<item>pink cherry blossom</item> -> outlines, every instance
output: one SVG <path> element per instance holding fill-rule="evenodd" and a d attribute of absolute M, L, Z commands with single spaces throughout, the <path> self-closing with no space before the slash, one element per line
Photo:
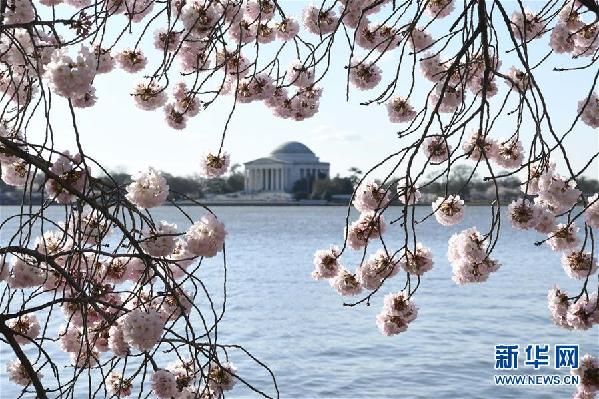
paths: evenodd
<path fill-rule="evenodd" d="M 52 179 L 48 180 L 45 185 L 46 192 L 56 203 L 65 204 L 74 201 L 76 197 L 66 189 L 75 190 L 83 194 L 88 175 L 88 171 L 83 163 L 80 153 L 72 156 L 65 150 L 52 165 L 50 170 L 60 178 L 60 181 Z"/>
<path fill-rule="evenodd" d="M 166 51 L 172 51 L 176 49 L 179 45 L 181 40 L 181 36 L 180 32 L 179 32 L 162 28 L 154 31 L 154 47 L 159 50 Z"/>
<path fill-rule="evenodd" d="M 121 257 L 110 258 L 102 262 L 102 273 L 104 277 L 104 281 L 108 283 L 115 284 L 120 284 L 127 280 L 129 273 L 129 266 L 131 262 L 132 264 L 131 258 L 123 256 Z"/>
<path fill-rule="evenodd" d="M 16 359 L 7 364 L 7 372 L 9 381 L 10 381 L 18 385 L 25 386 L 29 385 L 32 383 L 28 373 L 25 368 L 19 360 Z M 42 375 L 40 372 L 36 372 L 38 379 L 42 379 Z"/>
<path fill-rule="evenodd" d="M 577 387 L 577 391 L 579 395 L 589 395 L 587 396 L 581 396 L 581 399 L 594 398 L 599 390 L 599 358 L 586 354 L 581 359 L 578 368 L 571 370 L 571 374 L 580 377 L 579 385 Z"/>
<path fill-rule="evenodd" d="M 523 147 L 521 141 L 515 138 L 509 140 L 498 145 L 496 155 L 492 160 L 500 166 L 509 169 L 513 169 L 518 167 L 522 164 L 524 155 L 523 151 Z"/>
<path fill-rule="evenodd" d="M 596 93 L 592 93 L 587 102 L 587 97 L 578 102 L 578 111 L 582 115 L 580 117 L 583 122 L 589 126 L 593 128 L 599 128 L 599 98 Z"/>
<path fill-rule="evenodd" d="M 539 222 L 539 218 L 542 211 L 540 207 L 535 204 L 524 199 L 518 199 L 508 205 L 507 217 L 514 228 L 524 230 L 535 228 Z"/>
<path fill-rule="evenodd" d="M 18 187 L 24 187 L 27 183 L 28 177 L 30 173 L 30 166 L 23 160 L 18 159 L 13 161 L 0 163 L 0 169 L 2 172 L 2 180 L 8 185 Z"/>
<path fill-rule="evenodd" d="M 409 36 L 410 39 L 409 44 L 416 52 L 421 51 L 427 48 L 432 45 L 434 41 L 431 35 L 423 29 L 418 28 L 414 28 L 414 29 L 410 31 Z"/>
<path fill-rule="evenodd" d="M 442 81 L 446 74 L 446 70 L 438 54 L 433 55 L 429 53 L 425 53 L 424 57 L 420 60 L 420 66 L 423 76 L 427 79 L 433 82 L 438 82 Z"/>
<path fill-rule="evenodd" d="M 185 273 L 184 272 L 195 260 L 196 256 L 192 254 L 189 250 L 187 246 L 187 242 L 180 238 L 175 241 L 175 246 L 172 252 L 168 258 L 172 263 L 169 264 L 169 268 L 172 273 L 174 278 L 178 278 L 182 277 Z"/>
<path fill-rule="evenodd" d="M 135 73 L 140 71 L 144 69 L 147 64 L 147 59 L 141 50 L 137 49 L 127 49 L 117 54 L 115 58 L 118 63 L 123 70 L 129 73 Z"/>
<path fill-rule="evenodd" d="M 154 372 L 151 379 L 151 386 L 153 391 L 157 398 L 162 399 L 169 399 L 177 395 L 177 388 L 175 376 L 171 372 L 167 370 L 162 369 Z"/>
<path fill-rule="evenodd" d="M 14 333 L 14 338 L 16 342 L 22 345 L 31 344 L 33 340 L 39 336 L 40 330 L 40 325 L 38 320 L 34 313 L 23 315 L 17 318 L 11 319 L 8 321 L 7 325 Z"/>
<path fill-rule="evenodd" d="M 548 291 L 548 307 L 550 311 L 553 322 L 557 325 L 567 329 L 572 329 L 568 323 L 567 318 L 567 314 L 570 304 L 567 293 L 563 291 L 557 286 L 556 286 Z"/>
<path fill-rule="evenodd" d="M 360 212 L 373 211 L 387 207 L 390 201 L 387 190 L 381 187 L 375 181 L 363 181 L 356 190 L 353 202 L 353 206 Z"/>
<path fill-rule="evenodd" d="M 97 61 L 95 56 L 86 46 L 81 46 L 80 51 L 74 59 L 69 56 L 66 49 L 55 50 L 52 54 L 51 61 L 47 66 L 45 76 L 50 82 L 54 92 L 64 97 L 81 97 L 90 91 L 92 82 L 95 76 L 97 68 Z"/>
<path fill-rule="evenodd" d="M 400 262 L 391 255 L 387 253 L 384 249 L 379 249 L 375 254 L 370 255 L 369 259 L 362 264 L 357 270 L 356 277 L 363 287 L 370 290 L 377 289 L 381 284 L 384 279 L 388 279 L 394 277 L 400 270 Z"/>
<path fill-rule="evenodd" d="M 535 13 L 529 10 L 524 10 L 524 13 L 517 11 L 512 14 L 511 23 L 511 28 L 515 37 L 525 41 L 529 41 L 542 35 L 544 28 L 543 22 L 540 19 Z"/>
<path fill-rule="evenodd" d="M 347 242 L 350 247 L 354 249 L 359 249 L 365 247 L 369 240 L 378 238 L 385 231 L 386 227 L 383 217 L 372 210 L 367 212 L 363 212 L 358 220 L 352 223 L 347 231 Z"/>
<path fill-rule="evenodd" d="M 145 352 L 150 351 L 158 342 L 163 334 L 164 326 L 164 322 L 160 313 L 152 309 L 145 310 L 139 309 L 134 309 L 123 317 L 120 322 L 124 340 L 132 347 L 140 351 Z"/>
<path fill-rule="evenodd" d="M 488 137 L 489 136 L 478 131 L 471 132 L 471 134 L 463 144 L 462 148 L 466 154 L 468 154 L 469 159 L 477 161 L 482 159 L 484 163 L 484 157 L 491 159 L 496 159 L 498 151 L 498 146 L 496 141 Z"/>
<path fill-rule="evenodd" d="M 361 90 L 366 90 L 374 88 L 381 80 L 381 70 L 375 63 L 359 62 L 352 62 L 350 65 L 350 73 L 349 80 L 354 86 Z"/>
<path fill-rule="evenodd" d="M 147 15 L 151 13 L 154 5 L 154 0 L 125 0 L 126 4 L 126 11 L 125 13 L 132 22 L 137 23 L 141 22 Z"/>
<path fill-rule="evenodd" d="M 592 257 L 590 252 L 583 252 L 575 250 L 568 252 L 564 252 L 561 259 L 562 265 L 567 275 L 572 278 L 579 279 L 584 279 L 588 276 L 594 274 L 597 270 L 597 261 L 595 257 Z"/>
<path fill-rule="evenodd" d="M 276 6 L 274 2 L 270 0 L 248 0 L 245 5 L 245 14 L 250 20 L 254 20 L 259 19 L 264 21 L 269 20 L 273 17 L 276 9 Z"/>
<path fill-rule="evenodd" d="M 224 245 L 224 241 L 227 233 L 224 224 L 217 220 L 213 214 L 207 213 L 197 222 L 192 225 L 185 234 L 185 238 L 188 250 L 194 255 L 206 257 L 212 257 L 222 250 Z"/>
<path fill-rule="evenodd" d="M 441 83 L 436 85 L 434 90 L 429 97 L 429 104 L 433 107 L 438 107 L 438 111 L 444 113 L 450 113 L 454 112 L 463 104 L 464 98 L 464 93 L 461 87 L 449 85 L 445 86 Z"/>
<path fill-rule="evenodd" d="M 230 157 L 229 153 L 225 151 L 221 151 L 219 154 L 215 155 L 211 153 L 207 153 L 202 157 L 202 161 L 201 166 L 203 175 L 208 178 L 214 178 L 222 176 L 226 173 L 230 163 Z"/>
<path fill-rule="evenodd" d="M 588 198 L 588 206 L 584 212 L 584 219 L 586 224 L 591 227 L 595 228 L 599 228 L 599 194 L 596 194 Z"/>
<path fill-rule="evenodd" d="M 69 324 L 69 328 L 63 328 L 59 334 L 60 340 L 60 347 L 62 351 L 67 352 L 76 352 L 80 351 L 82 346 L 81 339 L 83 335 L 79 328 L 78 328 Z"/>
<path fill-rule="evenodd" d="M 585 57 L 592 56 L 599 47 L 599 25 L 596 23 L 592 23 L 594 24 L 585 25 L 579 29 L 574 33 L 574 39 L 575 47 L 573 51 L 573 55 L 577 57 Z"/>
<path fill-rule="evenodd" d="M 108 376 L 106 380 L 106 387 L 109 394 L 115 396 L 119 398 L 130 396 L 132 391 L 132 384 L 130 380 L 124 378 L 122 374 L 115 372 L 111 372 Z"/>
<path fill-rule="evenodd" d="M 94 87 L 91 87 L 89 91 L 81 96 L 77 96 L 71 97 L 71 102 L 73 107 L 82 108 L 87 108 L 92 107 L 96 104 L 97 100 L 96 91 Z"/>
<path fill-rule="evenodd" d="M 411 182 L 405 183 L 406 182 L 398 184 L 397 189 L 398 195 L 398 199 L 402 204 L 406 204 L 411 205 L 418 203 L 422 195 L 418 188 Z"/>
<path fill-rule="evenodd" d="M 599 311 L 597 307 L 597 294 L 595 293 L 588 298 L 582 297 L 577 301 L 569 306 L 566 315 L 566 319 L 569 326 L 576 330 L 587 330 L 592 328 L 594 324 L 599 323 Z"/>
<path fill-rule="evenodd" d="M 285 41 L 289 41 L 293 39 L 299 32 L 299 23 L 295 19 L 291 17 L 287 17 L 287 18 L 276 24 L 275 25 L 275 32 L 278 39 Z"/>
<path fill-rule="evenodd" d="M 338 23 L 338 18 L 333 10 L 323 9 L 322 10 L 318 7 L 311 5 L 303 11 L 303 22 L 306 29 L 311 33 L 319 35 L 325 35 L 334 31 Z"/>
<path fill-rule="evenodd" d="M 113 326 L 109 330 L 109 335 L 108 344 L 109 348 L 114 354 L 114 355 L 122 358 L 128 356 L 130 352 L 130 345 L 125 339 L 122 325 L 118 324 Z"/>
<path fill-rule="evenodd" d="M 176 86 L 173 94 L 175 99 L 175 109 L 180 113 L 190 117 L 196 116 L 200 112 L 200 107 L 197 100 L 192 92 L 188 91 L 186 84 L 183 82 L 179 82 Z"/>
<path fill-rule="evenodd" d="M 187 120 L 187 116 L 182 112 L 177 109 L 176 105 L 170 103 L 164 106 L 165 119 L 168 125 L 172 128 L 177 130 L 181 130 L 186 128 Z"/>
<path fill-rule="evenodd" d="M 436 220 L 441 224 L 445 226 L 451 226 L 460 223 L 463 219 L 465 212 L 465 207 L 464 202 L 459 195 L 454 196 L 450 194 L 447 198 L 439 197 L 432 203 L 432 207 Z"/>
<path fill-rule="evenodd" d="M 338 260 L 340 253 L 340 249 L 336 246 L 332 245 L 329 250 L 319 250 L 315 252 L 313 261 L 315 269 L 312 275 L 315 280 L 332 278 L 336 276 L 341 266 Z"/>
<path fill-rule="evenodd" d="M 417 243 L 415 251 L 411 248 L 404 248 L 401 255 L 399 265 L 408 273 L 420 276 L 432 269 L 433 265 L 432 253 L 430 249 L 425 247 L 421 243 Z"/>
<path fill-rule="evenodd" d="M 565 212 L 573 207 L 578 201 L 582 192 L 576 188 L 576 183 L 571 180 L 566 180 L 556 173 L 555 172 L 555 165 L 551 165 L 547 171 L 541 174 L 538 181 L 539 193 L 539 198 L 545 202 L 551 208 L 553 212 L 557 214 Z"/>
<path fill-rule="evenodd" d="M 336 276 L 330 279 L 330 284 L 340 295 L 345 296 L 352 296 L 357 295 L 362 292 L 362 286 L 355 275 L 351 273 L 343 267 L 340 267 Z"/>
<path fill-rule="evenodd" d="M 212 362 L 209 369 L 207 381 L 208 387 L 214 392 L 219 392 L 231 390 L 236 382 L 235 374 L 237 369 L 232 362 L 226 362 L 219 364 Z"/>
<path fill-rule="evenodd" d="M 548 239 L 547 244 L 555 251 L 559 251 L 572 250 L 577 248 L 579 244 L 579 240 L 576 233 L 579 230 L 574 223 L 567 224 L 558 224 L 555 230 L 548 234 Z"/>
<path fill-rule="evenodd" d="M 555 215 L 544 207 L 540 207 L 541 210 L 538 216 L 538 221 L 536 227 L 535 225 L 535 230 L 543 234 L 547 234 L 555 230 L 556 226 L 556 220 Z"/>
<path fill-rule="evenodd" d="M 165 202 L 169 192 L 169 187 L 166 180 L 160 172 L 150 167 L 145 171 L 141 171 L 132 176 L 133 182 L 127 186 L 127 199 L 136 205 L 142 208 L 151 208 L 159 206 Z"/>
<path fill-rule="evenodd" d="M 33 258 L 23 256 L 15 257 L 12 260 L 12 264 L 11 273 L 7 280 L 8 285 L 12 288 L 27 288 L 39 286 L 43 284 L 45 280 L 45 273 L 37 261 Z"/>
<path fill-rule="evenodd" d="M 294 60 L 289 66 L 287 70 L 287 79 L 290 84 L 301 87 L 306 87 L 312 85 L 314 82 L 314 70 L 308 66 L 303 64 L 300 60 Z"/>
<path fill-rule="evenodd" d="M 418 313 L 418 309 L 410 300 L 407 294 L 403 291 L 398 293 L 386 295 L 384 299 L 384 305 L 381 313 L 377 315 L 377 325 L 382 334 L 387 336 L 394 335 L 407 330 L 408 324 L 415 320 Z"/>
<path fill-rule="evenodd" d="M 395 97 L 387 103 L 387 108 L 389 120 L 394 123 L 408 122 L 414 119 L 416 115 L 416 113 L 411 105 L 405 100 L 399 97 Z"/>
<path fill-rule="evenodd" d="M 553 50 L 557 53 L 570 53 L 574 50 L 575 46 L 574 40 L 572 34 L 569 30 L 566 25 L 561 24 L 557 24 L 553 29 L 551 33 L 550 40 L 550 45 Z"/>
<path fill-rule="evenodd" d="M 97 65 L 96 74 L 104 74 L 109 72 L 113 70 L 115 65 L 115 60 L 110 53 L 110 49 L 106 49 L 102 48 L 97 44 L 93 49 L 93 53 L 96 60 Z"/>
<path fill-rule="evenodd" d="M 532 88 L 530 77 L 527 73 L 518 69 L 512 66 L 506 75 L 509 79 L 508 84 L 512 86 L 514 89 L 523 93 Z"/>
<path fill-rule="evenodd" d="M 425 154 L 430 161 L 436 163 L 440 163 L 446 161 L 449 157 L 452 148 L 446 141 L 445 137 L 439 136 L 434 136 L 426 139 L 423 143 L 423 150 Z"/>
<path fill-rule="evenodd" d="M 452 279 L 458 284 L 465 284 L 486 281 L 491 273 L 496 271 L 501 266 L 498 262 L 488 257 L 486 251 L 487 245 L 485 237 L 481 235 L 475 227 L 472 227 L 452 236 L 449 241 L 448 258 L 452 265 L 453 275 Z"/>
<path fill-rule="evenodd" d="M 138 107 L 144 110 L 151 111 L 164 106 L 167 100 L 167 97 L 163 88 L 153 81 L 147 81 L 136 84 L 132 95 Z"/>
<path fill-rule="evenodd" d="M 454 9 L 454 0 L 434 0 L 428 2 L 426 10 L 428 15 L 434 18 L 443 18 L 451 14 Z"/>

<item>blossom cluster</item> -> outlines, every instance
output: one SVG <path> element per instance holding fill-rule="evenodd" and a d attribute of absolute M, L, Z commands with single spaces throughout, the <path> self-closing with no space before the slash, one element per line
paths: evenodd
<path fill-rule="evenodd" d="M 487 252 L 487 242 L 485 237 L 474 227 L 472 227 L 452 236 L 449 240 L 448 257 L 452 266 L 453 274 L 452 279 L 458 284 L 478 283 L 486 281 L 491 273 L 497 271 L 500 265 L 497 261 L 490 258 Z"/>
<path fill-rule="evenodd" d="M 61 350 L 69 354 L 71 365 L 77 368 L 100 368 L 105 358 L 114 359 L 153 353 L 177 322 L 187 322 L 193 308 L 194 294 L 182 285 L 191 273 L 186 270 L 200 257 L 213 257 L 223 250 L 226 233 L 224 225 L 211 212 L 204 215 L 184 232 L 179 231 L 177 225 L 164 221 L 139 220 L 141 227 L 128 233 L 133 235 L 131 249 L 126 253 L 97 251 L 93 248 L 108 246 L 109 236 L 117 224 L 104 210 L 83 208 L 77 212 L 74 207 L 65 221 L 56 224 L 57 229 L 46 231 L 36 239 L 32 255 L 14 254 L 10 261 L 5 255 L 0 258 L 0 279 L 12 290 L 37 290 L 59 299 L 65 323 L 56 338 Z M 201 373 L 193 361 L 157 371 L 152 379 L 152 388 L 157 397 L 193 398 L 198 388 L 191 385 Z M 161 205 L 169 195 L 169 189 L 162 175 L 156 170 L 150 169 L 135 176 L 133 182 L 126 187 L 128 199 L 137 206 L 147 208 Z M 27 345 L 49 339 L 51 332 L 44 329 L 44 338 L 36 310 L 8 320 L 7 325 L 19 345 Z M 212 377 L 205 379 L 204 391 L 216 397 L 235 384 L 235 368 L 224 363 L 211 365 L 205 372 Z M 132 395 L 135 375 L 128 377 L 113 371 L 105 381 L 107 390 L 120 398 Z M 10 380 L 24 386 L 31 384 L 29 375 L 20 362 L 12 362 L 6 367 Z M 63 154 L 52 167 L 57 176 L 68 176 L 74 168 L 76 158 Z M 71 200 L 70 193 L 48 179 L 46 190 L 54 190 L 56 203 L 65 203 Z"/>

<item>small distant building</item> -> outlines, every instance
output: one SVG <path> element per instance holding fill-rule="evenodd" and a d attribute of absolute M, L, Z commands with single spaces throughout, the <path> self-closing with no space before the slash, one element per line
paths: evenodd
<path fill-rule="evenodd" d="M 266 192 L 291 192 L 295 183 L 305 178 L 310 186 L 314 180 L 328 178 L 330 173 L 330 164 L 325 162 L 320 162 L 320 159 L 305 145 L 299 142 L 286 142 L 274 149 L 269 156 L 261 158 L 245 163 L 245 191 L 249 193 Z"/>

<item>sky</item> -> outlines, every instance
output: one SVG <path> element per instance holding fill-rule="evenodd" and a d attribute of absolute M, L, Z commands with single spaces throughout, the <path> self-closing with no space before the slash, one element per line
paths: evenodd
<path fill-rule="evenodd" d="M 385 105 L 360 106 L 359 102 L 377 96 L 377 89 L 366 92 L 351 90 L 349 103 L 345 99 L 346 76 L 343 66 L 347 58 L 346 45 L 339 41 L 333 51 L 333 65 L 329 74 L 322 83 L 323 91 L 319 113 L 313 118 L 300 122 L 276 118 L 263 103 L 239 104 L 228 129 L 224 148 L 231 154 L 232 163 L 243 163 L 269 154 L 271 150 L 286 141 L 299 141 L 310 147 L 323 162 L 330 162 L 332 175 L 338 174 L 345 175 L 351 166 L 366 170 L 390 153 L 400 149 L 403 142 L 397 138 L 398 125 L 389 122 Z M 192 175 L 200 172 L 200 160 L 203 153 L 218 150 L 223 126 L 232 104 L 232 96 L 225 96 L 199 115 L 189 120 L 186 130 L 180 131 L 171 129 L 165 122 L 162 110 L 151 112 L 141 110 L 135 104 L 130 94 L 134 85 L 142 78 L 142 74 L 134 75 L 118 70 L 110 74 L 98 76 L 94 84 L 99 100 L 93 108 L 77 110 L 77 120 L 84 150 L 110 170 L 134 172 L 151 166 L 176 175 Z M 593 70 L 578 72 L 553 72 L 552 67 L 573 64 L 569 56 L 555 55 L 536 75 L 544 90 L 558 132 L 565 131 L 575 115 L 577 102 L 587 94 L 592 82 Z M 575 169 L 581 168 L 589 157 L 599 150 L 599 132 L 580 123 L 573 134 L 564 143 L 574 156 L 572 161 Z M 53 97 L 53 106 L 59 110 L 52 115 L 57 147 L 74 149 L 74 137 L 64 98 Z M 497 137 L 509 137 L 514 131 L 514 117 L 502 117 L 495 129 Z M 417 108 L 423 103 L 431 84 L 418 76 L 413 105 Z M 385 87 L 385 79 L 389 79 L 397 54 L 384 55 L 379 65 L 385 70 L 380 88 Z M 298 15 L 308 2 L 297 1 L 287 3 L 293 14 Z M 531 55 L 539 57 L 548 49 L 548 33 L 535 47 L 542 50 Z M 145 39 L 143 49 L 155 62 L 157 53 Z M 514 62 L 513 56 L 505 55 L 501 69 L 504 73 Z M 399 94 L 406 93 L 409 77 L 400 76 Z M 596 161 L 586 174 L 590 177 L 599 177 L 599 167 Z M 443 33 L 443 25 L 430 31 L 434 37 Z M 531 9 L 538 9 L 540 2 L 529 2 Z M 526 122 L 521 136 L 525 142 L 527 134 Z M 500 90 L 506 90 L 506 86 L 500 82 Z M 417 162 L 425 161 L 422 156 Z"/>

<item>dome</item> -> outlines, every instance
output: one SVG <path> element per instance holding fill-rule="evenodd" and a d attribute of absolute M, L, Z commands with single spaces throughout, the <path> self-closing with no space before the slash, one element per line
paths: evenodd
<path fill-rule="evenodd" d="M 314 153 L 305 145 L 299 142 L 291 141 L 292 142 L 287 142 L 280 145 L 271 152 L 273 156 L 281 154 L 301 154 L 314 155 Z"/>

